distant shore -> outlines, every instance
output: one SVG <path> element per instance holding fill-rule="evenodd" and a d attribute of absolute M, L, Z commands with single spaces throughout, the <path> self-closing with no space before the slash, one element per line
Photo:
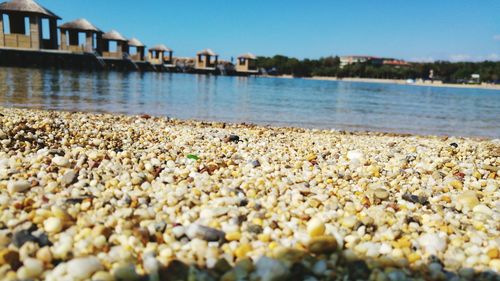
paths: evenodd
<path fill-rule="evenodd" d="M 500 85 L 490 84 L 485 83 L 476 85 L 477 84 L 457 84 L 443 83 L 439 81 L 434 81 L 433 83 L 429 81 L 416 81 L 412 83 L 408 83 L 407 80 L 391 79 L 362 78 L 342 78 L 332 77 L 315 76 L 308 78 L 302 78 L 309 80 L 334 81 L 354 82 L 371 83 L 397 84 L 402 85 L 420 86 L 437 87 L 462 88 L 481 89 L 500 90 Z M 281 76 L 276 76 L 279 78 L 289 78 L 287 79 L 295 78 L 290 75 L 283 75 Z"/>

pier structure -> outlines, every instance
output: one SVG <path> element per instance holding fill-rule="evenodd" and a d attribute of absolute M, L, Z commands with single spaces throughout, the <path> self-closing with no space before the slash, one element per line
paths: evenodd
<path fill-rule="evenodd" d="M 218 54 L 217 54 L 210 49 L 206 49 L 197 53 L 197 57 L 195 63 L 195 72 L 202 73 L 216 73 L 217 71 L 218 59 Z M 212 57 L 214 58 L 212 61 Z"/>
<path fill-rule="evenodd" d="M 144 62 L 145 60 L 145 47 L 146 47 L 141 41 L 136 38 L 131 38 L 133 39 L 129 39 L 127 43 L 124 47 L 124 52 L 129 54 L 131 60 L 135 62 Z"/>
<path fill-rule="evenodd" d="M 176 66 L 173 61 L 173 50 L 162 44 L 158 44 L 148 49 L 148 62 L 158 71 L 170 71 L 174 70 Z"/>
<path fill-rule="evenodd" d="M 100 52 L 103 58 L 114 59 L 123 59 L 124 54 L 124 50 L 126 50 L 128 45 L 128 40 L 117 31 L 112 29 L 111 31 L 107 32 L 102 35 L 102 48 Z"/>
<path fill-rule="evenodd" d="M 255 75 L 259 73 L 259 72 L 256 65 L 256 56 L 250 53 L 240 55 L 237 59 L 236 66 L 236 73 L 239 75 Z"/>
<path fill-rule="evenodd" d="M 58 27 L 59 16 L 32 0 L 11 0 L 0 3 L 0 66 L 50 68 L 59 68 L 89 70 L 157 71 L 180 71 L 190 73 L 199 73 L 231 75 L 246 75 L 258 73 L 255 64 L 255 56 L 251 54 L 246 54 L 239 57 L 236 67 L 232 62 L 220 61 L 218 55 L 210 49 L 206 49 L 197 53 L 195 58 L 187 58 L 173 57 L 173 50 L 164 45 L 156 45 L 146 51 L 146 46 L 136 38 L 127 39 L 114 29 L 105 33 L 87 20 L 83 18 L 64 23 Z"/>
<path fill-rule="evenodd" d="M 103 32 L 87 20 L 82 18 L 73 21 L 62 24 L 59 28 L 60 30 L 60 50 L 72 52 L 77 53 L 93 53 L 100 48 L 102 37 Z M 83 38 L 79 37 L 84 34 Z"/>
<path fill-rule="evenodd" d="M 7 2 L 0 3 L 0 47 L 16 49 L 39 50 L 44 49 L 53 50 L 58 49 L 57 36 L 57 21 L 62 19 L 54 13 L 31 0 L 15 0 Z M 43 25 L 49 31 L 45 35 Z M 8 22 L 4 24 L 4 15 Z"/>

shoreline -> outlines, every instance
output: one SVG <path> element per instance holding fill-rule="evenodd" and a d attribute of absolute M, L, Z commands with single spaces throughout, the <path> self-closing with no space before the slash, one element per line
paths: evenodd
<path fill-rule="evenodd" d="M 471 279 L 487 274 L 494 280 L 500 271 L 500 257 L 496 224 L 498 220 L 500 143 L 496 140 L 367 132 L 347 132 L 170 119 L 145 115 L 127 115 L 21 109 L 0 107 L 0 223 L 5 226 L 0 231 L 0 256 L 8 265 L 0 268 L 0 274 L 8 279 L 80 279 L 105 280 L 164 277 L 179 274 L 181 280 L 211 276 L 212 280 L 232 280 L 241 275 L 248 279 L 279 280 L 291 276 L 324 280 L 331 278 L 381 279 L 396 278 L 448 279 L 466 274 Z"/>
<path fill-rule="evenodd" d="M 347 78 L 325 77 L 313 77 L 309 78 L 301 78 L 306 80 L 329 81 L 351 82 L 370 83 L 395 84 L 400 85 L 432 87 L 456 88 L 473 89 L 498 90 L 500 90 L 500 85 L 488 84 L 473 85 L 461 84 L 453 84 L 437 82 L 433 83 L 427 82 L 421 82 L 417 81 L 414 83 L 407 83 L 406 80 L 388 79 L 362 78 Z M 293 78 L 286 76 L 284 77 L 278 77 L 281 78 Z"/>

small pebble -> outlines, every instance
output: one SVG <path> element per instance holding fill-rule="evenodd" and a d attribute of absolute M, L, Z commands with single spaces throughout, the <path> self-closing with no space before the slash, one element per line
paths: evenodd
<path fill-rule="evenodd" d="M 310 240 L 308 244 L 308 248 L 311 253 L 318 254 L 328 254 L 333 252 L 337 250 L 338 246 L 336 238 L 332 236 L 318 236 L 320 237 L 315 237 Z"/>
<path fill-rule="evenodd" d="M 49 233 L 57 233 L 61 231 L 63 227 L 63 224 L 60 218 L 52 217 L 47 219 L 44 222 L 44 229 Z"/>
<path fill-rule="evenodd" d="M 65 167 L 69 166 L 70 163 L 68 159 L 64 157 L 59 156 L 55 156 L 52 160 L 52 163 L 60 167 Z"/>
<path fill-rule="evenodd" d="M 90 256 L 82 258 L 77 258 L 70 260 L 67 264 L 70 269 L 69 274 L 72 278 L 79 280 L 83 280 L 87 279 L 92 276 L 92 274 L 104 268 L 98 258 Z"/>
<path fill-rule="evenodd" d="M 23 192 L 26 191 L 31 188 L 31 184 L 29 181 L 23 180 L 19 180 L 17 181 L 9 181 L 7 185 L 7 190 L 11 193 Z"/>

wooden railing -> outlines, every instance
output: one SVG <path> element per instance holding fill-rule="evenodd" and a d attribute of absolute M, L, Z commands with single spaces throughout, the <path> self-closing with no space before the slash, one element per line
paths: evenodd
<path fill-rule="evenodd" d="M 67 46 L 67 50 L 71 51 L 72 52 L 83 52 L 85 51 L 85 47 L 84 46 L 80 46 L 71 45 Z"/>
<path fill-rule="evenodd" d="M 103 52 L 102 55 L 105 58 L 115 58 L 122 59 L 123 57 L 123 56 L 122 52 Z"/>
<path fill-rule="evenodd" d="M 197 59 L 195 68 L 202 69 L 211 68 L 215 68 L 216 66 L 216 64 L 212 61 L 207 63 L 205 59 L 200 61 L 200 60 Z"/>
<path fill-rule="evenodd" d="M 31 40 L 30 36 L 19 34 L 6 34 L 4 35 L 5 47 L 18 48 L 28 48 L 26 49 L 32 48 L 31 44 Z"/>
<path fill-rule="evenodd" d="M 141 61 L 141 55 L 139 54 L 130 54 L 129 56 L 131 60 L 136 61 Z"/>

